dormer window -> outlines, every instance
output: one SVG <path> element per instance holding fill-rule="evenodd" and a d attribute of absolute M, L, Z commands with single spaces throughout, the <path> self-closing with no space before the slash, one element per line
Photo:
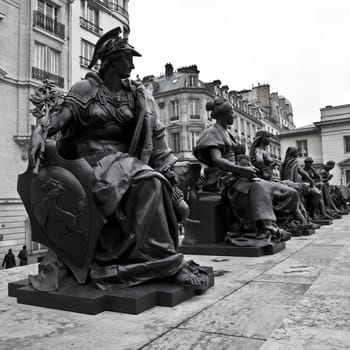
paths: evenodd
<path fill-rule="evenodd" d="M 197 87 L 198 83 L 198 80 L 196 75 L 190 75 L 188 81 L 188 86 L 191 87 Z"/>

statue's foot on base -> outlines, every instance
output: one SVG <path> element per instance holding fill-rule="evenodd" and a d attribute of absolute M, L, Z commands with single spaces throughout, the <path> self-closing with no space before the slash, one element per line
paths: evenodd
<path fill-rule="evenodd" d="M 315 220 L 316 219 L 325 220 L 332 220 L 333 218 L 332 216 L 326 213 L 324 213 L 320 216 L 322 217 L 312 219 Z"/>
<path fill-rule="evenodd" d="M 304 226 L 308 229 L 318 229 L 322 226 L 321 225 L 316 223 L 311 222 L 309 223 Z"/>
<path fill-rule="evenodd" d="M 207 271 L 203 269 L 197 264 L 193 261 L 187 261 L 178 273 L 173 278 L 174 282 L 182 286 L 187 287 L 192 287 L 199 291 L 208 289 L 209 281 L 209 276 Z"/>
<path fill-rule="evenodd" d="M 275 242 L 281 242 L 290 240 L 292 236 L 293 235 L 289 232 L 280 228 L 274 234 L 272 237 L 272 240 Z"/>

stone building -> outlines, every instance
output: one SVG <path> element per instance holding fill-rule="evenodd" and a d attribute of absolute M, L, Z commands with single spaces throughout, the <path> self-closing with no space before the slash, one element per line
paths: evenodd
<path fill-rule="evenodd" d="M 193 160 L 192 150 L 203 131 L 208 125 L 209 120 L 209 115 L 205 108 L 206 102 L 212 99 L 214 95 L 199 78 L 199 71 L 196 65 L 180 68 L 175 71 L 171 63 L 165 64 L 165 74 L 159 77 L 147 76 L 143 78 L 143 82 L 147 88 L 152 92 L 158 106 L 160 119 L 167 127 L 169 144 L 176 154 L 179 160 Z"/>
<path fill-rule="evenodd" d="M 128 0 L 116 0 L 112 1 L 102 0 L 0 0 L 0 45 L 2 52 L 0 59 L 0 99 L 2 115 L 2 124 L 0 130 L 0 239 L 0 257 L 10 247 L 17 251 L 26 243 L 31 253 L 40 250 L 40 245 L 32 243 L 27 217 L 16 190 L 17 176 L 27 168 L 27 153 L 29 136 L 36 121 L 29 112 L 33 107 L 29 101 L 30 96 L 45 78 L 53 80 L 60 91 L 66 92 L 72 84 L 84 76 L 93 51 L 93 46 L 102 34 L 113 27 L 120 26 L 123 30 L 123 35 L 127 36 L 129 32 Z"/>
<path fill-rule="evenodd" d="M 277 137 L 268 145 L 268 150 L 275 159 L 281 160 L 281 149 L 277 135 L 279 135 L 282 130 L 293 130 L 295 127 L 293 120 L 293 113 L 292 106 L 289 100 L 275 92 L 271 93 L 269 84 L 259 84 L 250 90 L 232 91 L 231 90 L 230 95 L 234 105 L 242 106 L 252 114 L 258 120 L 263 124 L 261 128 L 270 132 Z M 249 149 L 249 141 L 247 144 Z"/>
<path fill-rule="evenodd" d="M 232 103 L 237 117 L 231 130 L 238 142 L 246 145 L 248 152 L 256 133 L 260 129 L 265 129 L 277 136 L 283 128 L 294 129 L 292 107 L 289 101 L 276 93 L 270 93 L 269 85 L 259 85 L 251 90 L 235 91 L 230 91 L 227 85 L 221 85 L 220 79 L 209 83 L 202 82 L 199 78 L 199 71 L 196 65 L 180 68 L 175 71 L 171 63 L 167 63 L 165 67 L 165 74 L 158 77 L 152 75 L 144 77 L 142 81 L 153 94 L 158 106 L 161 121 L 167 126 L 170 145 L 180 160 L 194 161 L 192 150 L 203 130 L 211 124 L 210 115 L 205 109 L 206 102 L 217 96 L 225 97 Z M 275 159 L 281 160 L 281 152 L 278 137 L 270 145 L 268 150 Z"/>
<path fill-rule="evenodd" d="M 280 135 L 280 139 L 283 158 L 286 150 L 289 146 L 297 147 L 299 151 L 301 165 L 307 156 L 314 158 L 314 165 L 318 167 L 330 160 L 336 161 L 335 167 L 332 171 L 333 177 L 331 184 L 341 184 L 346 185 L 350 183 L 350 104 L 337 106 L 327 106 L 321 109 L 321 120 L 305 127 L 296 128 L 292 131 L 282 131 Z"/>

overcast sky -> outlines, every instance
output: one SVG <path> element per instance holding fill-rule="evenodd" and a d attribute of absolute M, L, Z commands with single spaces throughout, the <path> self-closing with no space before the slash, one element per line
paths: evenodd
<path fill-rule="evenodd" d="M 134 59 L 135 66 L 134 77 L 138 74 L 142 77 L 151 74 L 156 76 L 164 72 L 164 66 L 168 61 L 176 68 L 196 64 L 200 72 L 200 80 L 207 82 L 219 79 L 232 90 L 248 89 L 259 83 L 269 83 L 271 92 L 277 92 L 290 100 L 292 104 L 296 127 L 309 124 L 320 119 L 320 108 L 330 105 L 350 104 L 350 0 L 185 0 L 129 0 L 130 25 L 131 31 L 129 41 L 144 57 Z"/>

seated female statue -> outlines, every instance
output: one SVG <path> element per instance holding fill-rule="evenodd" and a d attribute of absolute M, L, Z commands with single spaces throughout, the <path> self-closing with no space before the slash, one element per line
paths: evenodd
<path fill-rule="evenodd" d="M 279 179 L 273 178 L 273 170 L 278 164 L 268 153 L 266 149 L 271 142 L 273 135 L 269 132 L 265 130 L 259 130 L 256 135 L 250 149 L 250 158 L 251 162 L 258 170 L 258 176 L 263 179 L 274 182 L 279 191 L 275 193 L 273 202 L 275 213 L 278 219 L 278 224 L 289 231 L 297 234 L 301 231 L 306 230 L 313 227 L 312 223 L 310 223 L 304 207 L 296 189 L 294 185 L 292 187 L 289 181 L 283 182 Z"/>
<path fill-rule="evenodd" d="M 90 273 L 91 280 L 101 288 L 111 288 L 132 285 L 167 278 L 183 285 L 203 288 L 207 282 L 207 276 L 196 264 L 185 262 L 183 255 L 178 252 L 178 220 L 184 219 L 188 213 L 178 192 L 173 186 L 175 182 L 173 168 L 176 158 L 166 142 L 164 126 L 158 120 L 152 96 L 139 81 L 129 81 L 130 73 L 134 67 L 133 56 L 141 56 L 126 40 L 120 37 L 120 28 L 118 27 L 105 34 L 97 43 L 89 68 L 93 67 L 99 58 L 101 64 L 98 73 L 89 72 L 84 79 L 73 85 L 58 110 L 51 114 L 46 129 L 41 124 L 34 130 L 31 140 L 30 156 L 33 166 L 43 154 L 46 133 L 50 137 L 60 131 L 62 136 L 60 144 L 62 150 L 68 150 L 70 158 L 84 158 L 93 168 L 93 193 L 98 208 L 107 222 L 99 236 Z M 40 275 L 31 279 L 34 288 L 48 290 L 56 288 L 63 269 L 69 270 L 69 266 L 62 266 L 58 257 L 47 262 L 50 266 Z"/>
<path fill-rule="evenodd" d="M 304 206 L 307 207 L 305 202 L 310 201 L 311 204 L 308 206 L 310 218 L 314 220 L 320 219 L 318 215 L 318 209 L 321 214 L 321 219 L 330 219 L 328 215 L 325 211 L 323 201 L 322 192 L 315 186 L 315 182 L 305 170 L 303 170 L 299 163 L 298 156 L 299 153 L 296 147 L 288 147 L 286 151 L 285 158 L 282 164 L 281 179 L 284 180 L 288 180 L 300 184 L 302 189 L 301 196 Z"/>
<path fill-rule="evenodd" d="M 207 166 L 205 170 L 205 176 L 206 182 L 203 186 L 204 190 L 219 188 L 223 189 L 223 195 L 230 205 L 232 210 L 246 232 L 256 231 L 254 234 L 248 233 L 242 238 L 232 241 L 233 244 L 244 245 L 244 238 L 247 238 L 246 245 L 253 245 L 254 238 L 256 240 L 268 241 L 271 239 L 277 241 L 290 239 L 290 234 L 278 228 L 275 223 L 276 219 L 273 208 L 273 194 L 275 189 L 274 184 L 266 181 L 257 177 L 257 169 L 251 166 L 246 159 L 240 159 L 241 164 L 236 164 L 235 151 L 239 147 L 231 133 L 228 130 L 228 126 L 232 125 L 235 117 L 232 105 L 225 98 L 217 98 L 207 103 L 206 109 L 211 112 L 211 117 L 216 119 L 216 123 L 202 134 L 193 152 L 196 158 Z"/>

